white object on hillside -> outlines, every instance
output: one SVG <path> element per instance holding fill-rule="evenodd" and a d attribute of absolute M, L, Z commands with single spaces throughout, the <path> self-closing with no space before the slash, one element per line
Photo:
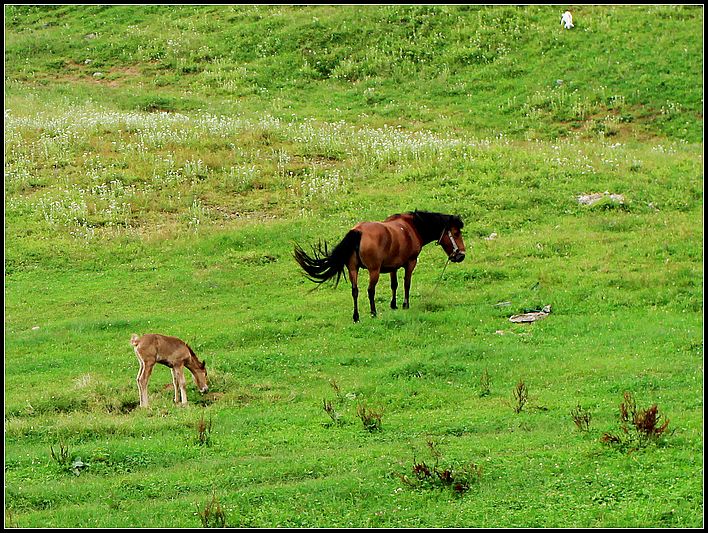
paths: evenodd
<path fill-rule="evenodd" d="M 509 321 L 516 323 L 528 323 L 537 321 L 546 318 L 550 314 L 552 309 L 550 305 L 545 305 L 541 311 L 531 312 L 518 315 L 510 316 Z"/>
<path fill-rule="evenodd" d="M 608 190 L 603 193 L 596 193 L 581 195 L 577 197 L 578 203 L 585 205 L 592 205 L 596 203 L 605 198 L 607 198 L 611 201 L 616 203 L 623 204 L 625 200 L 624 195 L 620 194 L 610 194 Z"/>
<path fill-rule="evenodd" d="M 561 24 L 563 24 L 565 28 L 566 29 L 570 29 L 574 27 L 571 11 L 565 11 L 562 16 L 561 19 Z"/>

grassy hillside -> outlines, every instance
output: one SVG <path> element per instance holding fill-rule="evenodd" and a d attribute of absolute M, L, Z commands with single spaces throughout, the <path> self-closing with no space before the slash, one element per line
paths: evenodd
<path fill-rule="evenodd" d="M 48 94 L 83 101 L 88 98 L 126 110 L 190 111 L 203 108 L 215 113 L 269 110 L 281 119 L 296 116 L 370 124 L 401 124 L 408 128 L 426 127 L 444 131 L 470 131 L 485 136 L 500 134 L 534 138 L 554 138 L 588 131 L 617 135 L 627 130 L 640 135 L 665 135 L 690 141 L 702 140 L 702 39 L 703 11 L 701 6 L 579 6 L 575 11 L 576 28 L 563 31 L 558 6 L 498 6 L 491 9 L 478 6 L 261 6 L 152 6 L 136 10 L 133 6 L 6 7 L 6 76 L 8 97 L 32 87 L 46 104 Z"/>
<path fill-rule="evenodd" d="M 7 525 L 25 527 L 344 527 L 701 527 L 703 520 L 703 281 L 702 6 L 582 6 L 574 9 L 575 29 L 562 31 L 556 6 L 6 6 L 5 13 L 5 517 Z M 353 324 L 348 284 L 313 289 L 292 260 L 293 243 L 337 242 L 355 223 L 417 208 L 462 215 L 468 255 L 464 263 L 445 266 L 445 256 L 432 244 L 424 249 L 413 277 L 410 310 L 390 310 L 388 278 L 378 284 L 379 316 Z M 207 362 L 211 390 L 202 397 L 188 378 L 189 407 L 173 406 L 169 371 L 157 367 L 150 383 L 150 408 L 138 409 L 137 362 L 128 341 L 132 332 L 179 335 Z M 662 433 L 648 436 L 620 415 L 633 397 L 641 414 L 656 404 Z M 508 317 L 551 304 L 552 315 L 534 324 L 513 324 Z M 621 198 L 584 206 L 578 197 L 606 191 Z"/>

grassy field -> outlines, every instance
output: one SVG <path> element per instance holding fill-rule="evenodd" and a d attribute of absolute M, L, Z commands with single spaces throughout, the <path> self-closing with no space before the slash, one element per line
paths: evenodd
<path fill-rule="evenodd" d="M 703 519 L 703 6 L 579 6 L 573 31 L 561 30 L 558 6 L 73 6 L 5 7 L 5 523 L 18 527 L 702 527 Z M 413 277 L 410 310 L 390 310 L 388 280 L 378 283 L 378 316 L 353 324 L 349 285 L 313 287 L 292 259 L 293 244 L 336 243 L 355 223 L 414 209 L 461 214 L 468 258 L 445 268 L 445 255 L 433 244 L 424 249 Z M 131 334 L 150 332 L 180 336 L 207 362 L 211 390 L 200 396 L 188 375 L 188 407 L 173 406 L 170 371 L 160 366 L 152 375 L 149 408 L 139 409 Z M 657 406 L 659 421 L 642 432 L 620 412 L 634 398 L 640 416 Z M 552 305 L 548 318 L 531 324 L 512 324 L 509 316 Z M 578 197 L 606 192 L 623 198 L 584 206 Z"/>

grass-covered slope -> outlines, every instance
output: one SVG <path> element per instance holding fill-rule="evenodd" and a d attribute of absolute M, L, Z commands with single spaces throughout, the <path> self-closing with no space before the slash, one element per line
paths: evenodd
<path fill-rule="evenodd" d="M 611 134 L 626 130 L 645 135 L 666 135 L 691 141 L 702 140 L 702 37 L 703 11 L 701 6 L 581 6 L 574 10 L 575 29 L 562 30 L 558 6 L 341 6 L 152 6 L 135 10 L 134 6 L 106 6 L 6 7 L 6 79 L 34 88 L 43 95 L 56 92 L 70 98 L 106 100 L 124 110 L 141 109 L 234 111 L 267 109 L 281 117 L 302 116 L 379 124 L 388 123 L 476 132 L 488 137 L 498 134 L 551 138 L 589 129 Z M 13 82 L 6 89 L 14 96 Z"/>
<path fill-rule="evenodd" d="M 557 6 L 393 6 L 6 6 L 5 42 L 5 520 L 12 527 L 193 527 L 222 524 L 248 527 L 700 527 L 703 519 L 703 281 L 702 8 L 673 6 L 579 6 L 573 31 L 561 30 Z M 354 223 L 417 208 L 461 214 L 468 258 L 445 268 L 445 256 L 434 244 L 424 249 L 413 277 L 410 310 L 390 310 L 388 278 L 377 286 L 378 316 L 353 325 L 348 284 L 314 290 L 292 259 L 293 243 L 337 242 Z M 137 363 L 128 339 L 133 333 L 157 332 L 180 336 L 207 362 L 211 391 L 202 397 L 189 381 L 189 407 L 173 407 L 168 369 L 156 368 L 150 384 L 151 407 L 138 409 Z M 658 408 L 658 424 L 641 417 L 644 434 L 620 413 L 634 397 L 640 416 Z M 551 316 L 532 324 L 512 324 L 511 315 L 552 305 Z M 585 206 L 578 197 L 606 191 L 618 197 Z M 360 305 L 365 310 L 366 274 L 362 274 Z"/>

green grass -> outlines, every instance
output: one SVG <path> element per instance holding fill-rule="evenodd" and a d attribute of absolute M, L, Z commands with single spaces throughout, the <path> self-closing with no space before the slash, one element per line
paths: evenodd
<path fill-rule="evenodd" d="M 574 13 L 576 29 L 561 32 L 557 6 L 357 6 L 6 6 L 5 216 L 5 519 L 11 527 L 200 527 L 207 504 L 217 501 L 230 527 L 701 527 L 703 520 L 703 281 L 702 8 L 675 6 L 580 6 Z M 410 310 L 390 310 L 388 280 L 381 280 L 376 294 L 379 317 L 351 323 L 352 301 L 347 283 L 313 289 L 292 260 L 293 243 L 336 242 L 356 223 L 415 208 L 457 213 L 465 220 L 466 261 L 445 267 L 445 257 L 433 244 L 424 249 L 413 279 Z M 134 333 L 158 332 L 182 337 L 208 365 L 211 391 L 202 397 L 188 380 L 189 407 L 173 407 L 168 369 L 156 368 L 150 384 L 150 408 L 137 408 L 137 363 L 128 339 Z M 619 406 L 628 390 L 642 409 L 654 404 L 670 421 L 668 435 L 637 449 L 619 449 L 600 442 L 604 432 L 619 432 Z M 434 484 L 412 487 L 401 480 L 421 459 L 432 465 L 428 441 L 440 452 L 440 465 L 460 470 L 472 462 L 483 472 L 463 495 Z M 552 315 L 532 325 L 512 324 L 507 317 L 551 303 Z M 624 195 L 624 203 L 578 204 L 577 196 L 604 191 Z M 356 413 L 363 403 L 381 414 L 380 428 L 368 431 Z M 84 464 L 77 474 L 51 457 L 61 446 Z M 578 431 L 570 414 L 579 404 L 593 415 L 588 432 Z M 521 379 L 529 389 L 529 402 L 516 414 L 512 390 Z M 199 442 L 198 422 L 212 420 L 208 443 Z M 337 422 L 322 408 L 325 400 L 334 407 Z"/>

